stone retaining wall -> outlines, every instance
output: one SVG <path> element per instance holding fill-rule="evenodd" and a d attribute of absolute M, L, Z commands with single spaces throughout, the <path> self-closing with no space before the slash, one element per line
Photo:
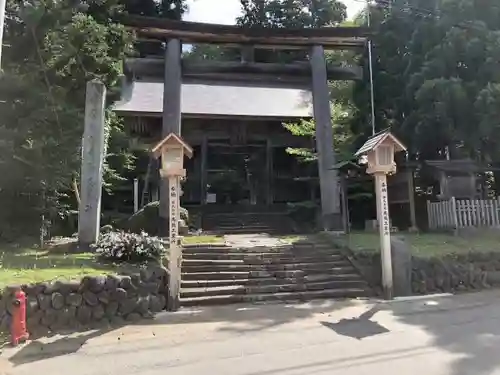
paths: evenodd
<path fill-rule="evenodd" d="M 441 257 L 428 258 L 412 257 L 412 294 L 426 294 L 442 292 L 453 292 L 485 289 L 492 287 L 500 287 L 500 253 L 496 252 L 486 253 L 473 252 L 466 254 L 452 254 Z M 369 282 L 380 287 L 381 281 L 380 254 L 369 251 L 364 252 L 356 252 L 354 256 L 358 265 Z"/>
<path fill-rule="evenodd" d="M 86 276 L 80 281 L 57 281 L 50 283 L 41 283 L 29 285 L 7 287 L 0 295 L 0 330 L 8 330 L 12 306 L 13 296 L 16 290 L 23 289 L 27 295 L 27 319 L 28 329 L 31 333 L 49 331 L 56 331 L 67 328 L 76 329 L 102 323 L 121 324 L 126 321 L 133 322 L 145 317 L 149 317 L 165 309 L 166 305 L 167 285 L 167 270 L 159 264 L 143 269 L 139 272 L 129 275 Z"/>

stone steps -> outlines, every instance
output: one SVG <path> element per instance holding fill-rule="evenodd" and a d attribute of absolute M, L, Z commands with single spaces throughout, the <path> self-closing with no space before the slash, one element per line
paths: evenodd
<path fill-rule="evenodd" d="M 345 259 L 343 256 L 337 253 L 327 253 L 315 255 L 286 253 L 287 254 L 275 253 L 261 253 L 255 254 L 232 252 L 228 252 L 226 253 L 207 253 L 183 254 L 183 261 L 187 264 L 193 264 L 191 265 L 218 263 L 222 264 L 226 263 L 237 264 L 243 263 L 250 264 L 264 264 L 271 262 L 275 264 L 294 263 L 309 263 L 315 261 L 332 261 Z"/>
<path fill-rule="evenodd" d="M 330 282 L 359 281 L 360 279 L 359 275 L 355 273 L 350 274 L 321 274 L 298 277 L 284 277 L 280 278 L 276 277 L 262 278 L 213 279 L 199 280 L 183 280 L 181 284 L 182 288 L 207 288 L 240 285 L 247 285 L 251 286 L 256 285 L 277 285 L 312 282 Z"/>
<path fill-rule="evenodd" d="M 251 272 L 256 271 L 268 272 L 279 271 L 296 271 L 300 270 L 305 272 L 310 271 L 329 270 L 333 269 L 338 270 L 345 268 L 353 269 L 348 260 L 340 260 L 338 261 L 303 263 L 279 263 L 257 264 L 247 264 L 242 262 L 238 264 L 225 262 L 203 261 L 196 261 L 198 264 L 192 264 L 188 261 L 183 261 L 183 272 L 195 272 L 193 273 L 206 272 L 233 271 L 247 271 Z"/>
<path fill-rule="evenodd" d="M 264 233 L 277 235 L 277 234 L 281 233 L 279 230 L 268 227 L 261 228 L 261 227 L 258 228 L 250 226 L 248 227 L 237 227 L 219 228 L 215 230 L 212 230 L 211 233 L 220 234 L 247 234 Z"/>
<path fill-rule="evenodd" d="M 294 278 L 317 275 L 332 275 L 353 274 L 357 273 L 353 267 L 342 267 L 328 268 L 319 266 L 314 268 L 310 268 L 306 270 L 301 269 L 279 270 L 234 270 L 230 269 L 219 271 L 208 271 L 194 272 L 191 270 L 182 269 L 182 280 L 221 280 L 251 278 L 267 278 L 271 277 L 282 278 Z"/>
<path fill-rule="evenodd" d="M 372 290 L 341 250 L 334 248 L 329 244 L 305 240 L 291 245 L 279 245 L 244 247 L 238 248 L 225 245 L 203 246 L 191 246 L 183 248 L 183 258 L 181 278 L 181 303 L 185 306 L 247 302 L 276 301 L 303 301 L 318 298 L 347 298 L 364 297 L 373 295 Z M 233 239 L 231 243 L 240 243 Z"/>
<path fill-rule="evenodd" d="M 351 288 L 347 289 L 331 289 L 312 291 L 288 292 L 253 294 L 231 295 L 205 296 L 186 298 L 181 298 L 181 305 L 186 306 L 211 305 L 217 305 L 239 303 L 277 302 L 276 301 L 284 302 L 307 301 L 320 298 L 331 298 L 340 299 L 351 298 L 368 297 L 372 295 L 371 292 L 364 288 Z"/>
<path fill-rule="evenodd" d="M 267 233 L 290 232 L 291 226 L 291 222 L 284 212 L 275 212 L 271 213 L 261 212 L 234 212 L 232 213 L 206 213 L 203 218 L 203 230 L 208 231 L 229 234 L 240 234 Z"/>
<path fill-rule="evenodd" d="M 250 295 L 255 294 L 274 293 L 289 292 L 318 291 L 330 289 L 346 290 L 349 289 L 362 289 L 366 287 L 366 283 L 361 280 L 354 280 L 350 281 L 335 281 L 317 282 L 289 283 L 262 285 L 231 285 L 212 287 L 193 287 L 181 289 L 181 298 L 194 298 L 206 296 L 237 295 L 248 294 Z"/>
<path fill-rule="evenodd" d="M 196 255 L 198 258 L 206 254 L 210 254 L 246 255 L 280 255 L 284 256 L 289 255 L 294 256 L 298 255 L 313 256 L 324 254 L 340 254 L 339 250 L 330 247 L 320 246 L 317 247 L 307 246 L 294 247 L 285 245 L 272 248 L 264 247 L 257 247 L 241 248 L 223 245 L 215 246 L 210 248 L 190 247 L 183 247 L 183 255 Z"/>

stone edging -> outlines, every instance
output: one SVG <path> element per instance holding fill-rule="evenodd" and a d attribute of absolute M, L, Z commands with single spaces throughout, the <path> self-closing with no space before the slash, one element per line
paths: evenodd
<path fill-rule="evenodd" d="M 150 317 L 165 309 L 168 291 L 167 280 L 167 271 L 162 265 L 154 265 L 143 269 L 139 272 L 129 275 L 86 276 L 80 281 L 57 281 L 18 286 L 9 286 L 0 293 L 0 331 L 8 332 L 10 324 L 14 293 L 21 289 L 27 294 L 27 319 L 28 331 L 36 337 L 37 333 L 54 332 L 64 329 L 79 329 L 93 324 L 108 323 L 119 325 L 126 321 L 131 322 Z"/>

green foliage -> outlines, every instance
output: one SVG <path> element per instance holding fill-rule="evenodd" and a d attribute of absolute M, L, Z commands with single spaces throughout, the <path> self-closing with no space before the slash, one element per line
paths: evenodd
<path fill-rule="evenodd" d="M 372 24 L 375 30 L 374 45 L 374 72 L 376 121 L 378 130 L 391 126 L 409 147 L 413 158 L 423 159 L 442 158 L 448 150 L 453 158 L 467 157 L 494 162 L 499 161 L 500 139 L 498 135 L 498 114 L 500 106 L 498 62 L 500 58 L 500 4 L 493 0 L 479 2 L 472 0 L 394 0 L 390 9 L 382 1 L 380 6 L 372 8 Z M 351 124 L 353 132 L 360 135 L 359 144 L 370 132 L 369 84 L 366 80 L 356 85 L 354 96 L 357 110 Z M 367 55 L 362 57 L 362 64 L 367 72 Z"/>
<path fill-rule="evenodd" d="M 211 44 L 198 44 L 193 46 L 191 50 L 185 53 L 184 54 L 183 58 L 190 61 L 240 61 L 240 52 L 233 48 L 224 48 L 224 46 L 215 45 Z"/>
<path fill-rule="evenodd" d="M 344 21 L 346 17 L 346 7 L 342 2 L 334 0 L 240 0 L 242 12 L 243 13 L 237 20 L 238 26 L 251 27 L 302 28 L 329 26 L 334 26 Z M 196 45 L 185 57 L 194 60 L 218 60 L 235 61 L 239 59 L 240 54 L 239 50 L 225 48 L 218 46 Z M 255 59 L 259 62 L 286 62 L 305 58 L 305 53 L 255 50 Z"/>
<path fill-rule="evenodd" d="M 353 136 L 349 128 L 349 124 L 350 116 L 349 107 L 339 103 L 332 105 L 332 122 L 334 138 L 333 139 L 333 147 L 336 152 L 338 161 L 344 161 L 352 159 L 352 142 Z M 302 120 L 297 123 L 287 123 L 283 126 L 295 136 L 304 137 L 310 139 L 312 144 L 315 137 L 315 125 L 314 120 Z M 286 148 L 288 153 L 295 156 L 302 162 L 314 162 L 318 159 L 315 149 L 309 148 L 292 148 Z"/>
<path fill-rule="evenodd" d="M 2 115 L 0 119 L 0 172 L 5 176 L 0 193 L 0 200 L 4 208 L 0 216 L 0 222 L 15 225 L 26 224 L 24 230 L 37 229 L 42 214 L 52 219 L 65 217 L 71 206 L 75 207 L 76 203 L 72 193 L 74 184 L 79 178 L 86 82 L 93 79 L 100 79 L 108 88 L 107 104 L 111 104 L 117 97 L 122 60 L 133 51 L 133 38 L 123 25 L 114 23 L 113 19 L 117 12 L 124 11 L 142 13 L 149 15 L 160 14 L 179 18 L 185 8 L 182 1 L 141 2 L 142 11 L 138 10 L 139 3 L 132 0 L 92 0 L 82 3 L 66 0 L 61 1 L 43 0 L 28 3 L 15 0 L 8 0 L 7 5 L 7 15 L 4 45 L 17 47 L 4 48 L 3 65 L 4 71 L 0 78 L 0 103 Z M 126 171 L 131 168 L 133 160 L 123 125 L 114 113 L 107 109 L 105 125 L 107 149 L 105 164 L 105 188 L 111 193 Z"/>
<path fill-rule="evenodd" d="M 335 0 L 266 0 L 262 1 L 256 0 L 241 0 L 243 15 L 237 19 L 238 24 L 248 27 L 256 26 L 265 27 L 292 28 L 308 28 L 315 27 L 336 26 L 344 22 L 346 15 L 346 8 L 344 4 Z M 351 111 L 349 100 L 352 84 L 339 81 L 331 84 L 332 98 L 332 111 L 334 131 L 334 147 L 342 160 L 349 158 L 351 153 L 349 149 L 352 136 L 347 121 Z M 315 121 L 303 120 L 297 123 L 288 123 L 283 126 L 294 135 L 310 139 L 312 145 L 315 137 Z M 264 51 L 265 57 L 261 51 L 256 51 L 260 54 L 256 58 L 260 61 L 275 61 L 282 62 L 305 59 L 307 55 L 294 53 L 281 53 Z M 352 63 L 355 57 L 351 52 L 340 51 L 328 53 L 327 58 L 329 65 L 346 65 Z M 288 148 L 287 153 L 296 156 L 301 162 L 315 162 L 317 158 L 316 151 L 311 148 Z"/>
<path fill-rule="evenodd" d="M 118 229 L 122 229 L 136 234 L 144 232 L 148 233 L 150 235 L 157 235 L 159 231 L 159 201 L 155 201 L 146 205 L 140 210 L 125 220 L 117 223 L 116 225 Z M 189 222 L 189 216 L 188 211 L 184 208 L 180 208 L 180 219 L 187 223 Z"/>
<path fill-rule="evenodd" d="M 96 253 L 105 260 L 114 261 L 139 262 L 150 260 L 159 260 L 166 252 L 168 245 L 165 241 L 157 237 L 152 237 L 143 232 L 139 234 L 120 232 L 109 232 L 101 235 L 99 240 L 95 247 Z"/>
<path fill-rule="evenodd" d="M 243 12 L 242 16 L 237 19 L 237 24 L 246 27 L 251 27 L 256 26 L 263 27 L 286 28 L 304 28 L 334 26 L 344 21 L 346 17 L 346 7 L 341 1 L 334 0 L 240 0 Z M 307 56 L 306 51 L 281 51 L 257 50 L 255 53 L 255 59 L 259 62 L 291 62 L 299 60 L 304 60 Z"/>
<path fill-rule="evenodd" d="M 310 230 L 315 229 L 316 222 L 317 217 L 319 208 L 316 202 L 308 201 L 302 201 L 304 202 L 287 203 L 288 214 L 291 219 L 297 221 L 295 222 L 300 223 L 301 228 L 306 228 Z"/>
<path fill-rule="evenodd" d="M 346 18 L 346 6 L 341 2 L 333 0 L 240 0 L 243 12 L 243 15 L 237 19 L 238 24 L 248 26 L 281 27 L 287 27 L 292 28 L 332 26 L 337 25 Z"/>

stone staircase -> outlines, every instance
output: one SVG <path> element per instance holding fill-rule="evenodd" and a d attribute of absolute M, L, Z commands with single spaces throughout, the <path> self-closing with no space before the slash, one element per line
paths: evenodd
<path fill-rule="evenodd" d="M 238 213 L 233 212 L 229 213 L 206 213 L 203 217 L 203 221 L 202 226 L 204 231 L 215 233 L 232 234 L 261 233 L 269 233 L 273 234 L 282 233 L 291 233 L 293 227 L 291 219 L 284 212 L 242 212 Z"/>
<path fill-rule="evenodd" d="M 326 244 L 304 241 L 293 245 L 270 247 L 236 248 L 222 245 L 216 246 L 204 245 L 188 246 L 183 249 L 181 300 L 183 306 L 223 304 L 244 302 L 285 301 L 303 301 L 321 298 L 351 298 L 372 296 L 373 292 L 367 283 L 340 250 Z"/>

